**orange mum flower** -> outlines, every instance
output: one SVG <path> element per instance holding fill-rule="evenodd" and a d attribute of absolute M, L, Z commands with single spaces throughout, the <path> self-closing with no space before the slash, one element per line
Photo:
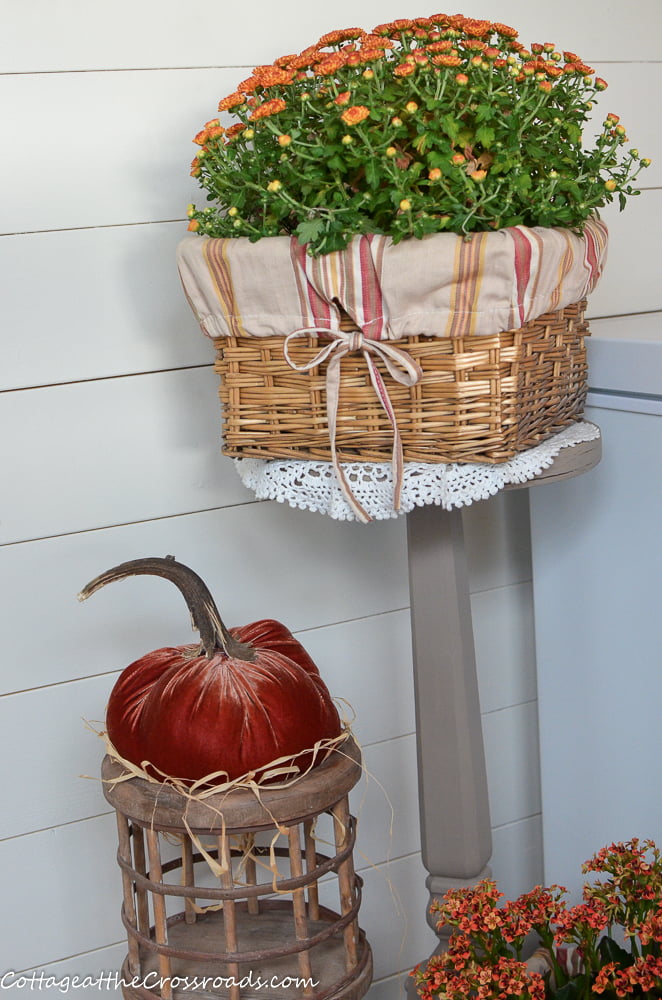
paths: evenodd
<path fill-rule="evenodd" d="M 240 83 L 237 88 L 237 92 L 244 94 L 252 94 L 260 83 L 256 76 L 248 78 Z"/>
<path fill-rule="evenodd" d="M 203 129 L 194 137 L 193 142 L 201 146 L 204 146 L 206 142 L 208 137 L 208 133 L 207 129 Z"/>
<path fill-rule="evenodd" d="M 518 37 L 518 31 L 511 27 L 502 23 L 496 22 L 492 24 L 492 30 L 503 37 L 514 39 Z"/>
<path fill-rule="evenodd" d="M 317 65 L 315 70 L 318 75 L 333 75 L 346 64 L 348 56 L 340 52 L 336 52 L 322 59 Z"/>
<path fill-rule="evenodd" d="M 226 97 L 219 102 L 218 109 L 219 112 L 231 109 L 244 103 L 245 99 L 244 94 L 235 91 L 234 93 Z"/>
<path fill-rule="evenodd" d="M 442 54 L 433 56 L 432 61 L 435 66 L 456 67 L 462 65 L 462 60 L 460 57 L 449 54 Z"/>
<path fill-rule="evenodd" d="M 245 130 L 247 126 L 240 122 L 233 125 L 227 130 L 226 135 L 227 139 L 231 140 L 240 133 Z"/>
<path fill-rule="evenodd" d="M 386 37 L 382 37 L 374 33 L 370 33 L 361 38 L 361 48 L 364 49 L 374 47 L 382 49 L 390 49 L 394 48 L 394 42 Z"/>
<path fill-rule="evenodd" d="M 294 75 L 292 71 L 283 69 L 271 65 L 269 66 L 258 66 L 254 71 L 254 75 L 262 87 L 267 87 L 283 85 L 287 85 L 291 83 Z"/>
<path fill-rule="evenodd" d="M 475 51 L 483 51 L 487 48 L 487 44 L 485 42 L 478 39 L 468 39 L 461 42 L 464 49 Z"/>
<path fill-rule="evenodd" d="M 335 99 L 334 103 L 341 106 L 344 106 L 348 104 L 351 96 L 351 91 L 346 91 L 339 94 Z"/>
<path fill-rule="evenodd" d="M 465 18 L 462 27 L 466 34 L 479 38 L 492 33 L 492 23 L 488 21 L 469 18 Z"/>
<path fill-rule="evenodd" d="M 311 47 L 302 52 L 300 55 L 292 59 L 289 68 L 295 71 L 303 70 L 311 68 L 321 61 L 323 57 L 317 48 Z"/>
<path fill-rule="evenodd" d="M 201 172 L 201 164 L 196 156 L 191 163 L 190 176 L 195 177 L 199 176 Z"/>
<path fill-rule="evenodd" d="M 278 58 L 274 61 L 274 65 L 282 69 L 286 69 L 290 68 L 290 64 L 297 58 L 297 54 L 288 54 Z"/>
<path fill-rule="evenodd" d="M 317 43 L 319 47 L 324 47 L 330 45 L 337 44 L 343 41 L 353 40 L 361 38 L 366 34 L 364 30 L 359 28 L 350 28 L 332 31 L 325 34 L 321 37 Z"/>
<path fill-rule="evenodd" d="M 395 77 L 405 77 L 410 75 L 415 72 L 415 64 L 408 62 L 404 62 L 395 67 L 394 72 Z"/>
<path fill-rule="evenodd" d="M 348 125 L 356 125 L 369 117 L 370 111 L 367 107 L 359 105 L 348 107 L 342 114 L 341 119 Z"/>
<path fill-rule="evenodd" d="M 453 47 L 453 41 L 449 39 L 437 41 L 431 43 L 426 46 L 426 50 L 434 53 L 445 52 L 449 50 Z"/>
<path fill-rule="evenodd" d="M 287 106 L 286 102 L 280 98 L 276 98 L 265 102 L 255 108 L 249 116 L 249 120 L 256 120 L 276 114 L 284 110 Z"/>

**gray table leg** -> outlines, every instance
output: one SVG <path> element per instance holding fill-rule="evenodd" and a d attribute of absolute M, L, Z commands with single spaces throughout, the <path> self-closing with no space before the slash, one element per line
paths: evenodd
<path fill-rule="evenodd" d="M 423 862 L 429 874 L 426 884 L 430 892 L 430 903 L 450 888 L 471 884 L 490 874 L 487 866 L 492 850 L 489 808 L 466 560 L 461 513 L 432 506 L 419 507 L 407 515 L 411 614 L 414 664 L 420 816 Z"/>

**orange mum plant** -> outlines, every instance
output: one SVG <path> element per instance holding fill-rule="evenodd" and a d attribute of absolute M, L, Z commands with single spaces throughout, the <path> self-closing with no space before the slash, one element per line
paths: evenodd
<path fill-rule="evenodd" d="M 189 206 L 190 229 L 203 235 L 260 237 L 293 233 L 314 255 L 344 248 L 355 234 L 382 232 L 397 240 L 442 231 L 466 234 L 520 224 L 565 227 L 580 232 L 584 221 L 617 196 L 623 209 L 639 170 L 651 163 L 635 149 L 625 150 L 627 133 L 616 114 L 606 113 L 591 145 L 583 137 L 597 96 L 607 85 L 578 55 L 549 43 L 524 46 L 513 28 L 497 22 L 441 14 L 380 24 L 368 33 L 358 27 L 330 32 L 299 54 L 281 56 L 270 66 L 260 66 L 217 106 L 220 117 L 210 120 L 193 140 L 200 147 L 190 169 L 207 193 L 208 207 Z"/>

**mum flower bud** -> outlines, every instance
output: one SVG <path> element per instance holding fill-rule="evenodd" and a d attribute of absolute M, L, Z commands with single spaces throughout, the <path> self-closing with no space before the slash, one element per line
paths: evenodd
<path fill-rule="evenodd" d="M 616 181 L 612 177 L 604 183 L 605 188 L 609 191 L 613 191 L 616 189 L 617 185 Z"/>
<path fill-rule="evenodd" d="M 428 173 L 428 179 L 431 181 L 436 181 L 440 179 L 442 175 L 442 171 L 438 168 L 432 168 Z"/>
<path fill-rule="evenodd" d="M 192 203 L 187 205 L 187 215 L 190 219 L 192 217 L 195 211 L 195 207 Z"/>
<path fill-rule="evenodd" d="M 200 226 L 200 223 L 196 220 L 192 219 L 189 223 L 187 229 L 190 231 L 194 232 L 198 230 Z"/>
<path fill-rule="evenodd" d="M 456 83 L 460 86 L 465 86 L 469 83 L 469 79 L 467 75 L 463 73 L 457 73 L 455 78 Z"/>
<path fill-rule="evenodd" d="M 393 157 L 397 155 L 397 151 L 396 147 L 392 146 L 390 146 L 386 149 L 385 153 L 387 157 Z"/>
<path fill-rule="evenodd" d="M 603 91 L 608 87 L 607 82 L 603 79 L 598 77 L 595 81 L 596 90 Z"/>
<path fill-rule="evenodd" d="M 278 136 L 278 142 L 281 147 L 286 147 L 290 145 L 292 141 L 292 137 L 287 134 L 282 134 Z"/>
<path fill-rule="evenodd" d="M 353 142 L 353 138 L 350 134 L 346 134 L 342 137 L 341 142 L 342 144 L 347 145 L 351 144 Z"/>
<path fill-rule="evenodd" d="M 409 199 L 402 199 L 399 204 L 400 211 L 406 212 L 411 210 L 411 203 Z"/>
<path fill-rule="evenodd" d="M 418 109 L 418 104 L 413 101 L 409 101 L 405 106 L 406 111 L 411 114 L 415 113 Z"/>
<path fill-rule="evenodd" d="M 452 163 L 457 165 L 464 164 L 466 160 L 464 155 L 460 153 L 457 153 L 452 156 L 451 161 Z"/>
<path fill-rule="evenodd" d="M 471 175 L 472 180 L 476 182 L 482 182 L 487 175 L 487 171 L 482 169 L 474 171 Z"/>
<path fill-rule="evenodd" d="M 282 182 L 278 178 L 268 183 L 267 188 L 268 192 L 274 193 L 278 192 L 282 187 Z"/>
<path fill-rule="evenodd" d="M 236 206 L 233 206 L 228 209 L 228 216 L 233 217 L 237 216 L 238 214 L 238 210 Z"/>

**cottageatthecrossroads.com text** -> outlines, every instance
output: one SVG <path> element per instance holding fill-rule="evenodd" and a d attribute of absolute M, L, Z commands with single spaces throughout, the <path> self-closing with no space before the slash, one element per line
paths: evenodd
<path fill-rule="evenodd" d="M 242 989 L 264 990 L 303 989 L 316 988 L 319 984 L 316 980 L 291 977 L 276 977 L 264 978 L 250 971 L 243 978 L 211 976 L 174 976 L 166 981 L 155 972 L 125 980 L 118 971 L 84 976 L 75 975 L 58 977 L 43 972 L 18 973 L 11 969 L 0 976 L 0 989 L 57 990 L 63 994 L 72 990 L 84 988 L 110 991 L 127 987 L 159 990 L 168 983 L 171 990 L 191 991 L 228 989 L 234 985 Z"/>

